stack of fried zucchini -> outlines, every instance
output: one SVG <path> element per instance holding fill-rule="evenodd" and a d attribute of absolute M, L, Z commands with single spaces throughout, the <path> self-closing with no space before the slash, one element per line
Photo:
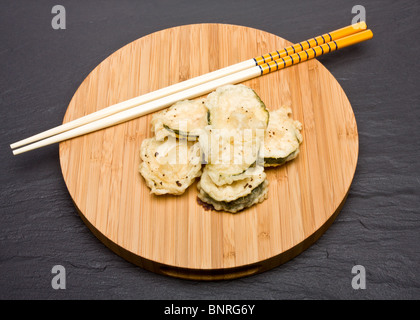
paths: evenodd
<path fill-rule="evenodd" d="M 154 115 L 151 124 L 155 137 L 143 141 L 141 149 L 141 159 L 140 171 L 154 194 L 181 194 L 198 177 L 202 176 L 197 185 L 199 200 L 213 206 L 215 210 L 221 210 L 234 213 L 249 207 L 266 199 L 268 194 L 268 181 L 263 167 L 278 166 L 296 157 L 299 152 L 299 146 L 302 141 L 301 124 L 289 117 L 292 109 L 283 107 L 270 113 L 255 91 L 243 85 L 226 85 L 209 94 L 206 99 L 180 101 L 169 108 Z M 177 159 L 172 164 L 168 162 Z"/>

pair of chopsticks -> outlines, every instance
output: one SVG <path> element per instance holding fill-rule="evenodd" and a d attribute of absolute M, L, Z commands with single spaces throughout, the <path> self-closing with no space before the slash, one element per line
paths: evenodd
<path fill-rule="evenodd" d="M 368 30 L 365 22 L 360 22 L 322 35 L 321 35 L 287 47 L 280 51 L 276 51 L 226 67 L 143 95 L 118 103 L 85 116 L 53 128 L 10 145 L 15 155 L 86 134 L 131 120 L 162 109 L 171 105 L 180 100 L 191 99 L 208 93 L 223 85 L 238 83 L 303 62 L 357 43 L 371 39 L 373 35 L 372 31 Z"/>

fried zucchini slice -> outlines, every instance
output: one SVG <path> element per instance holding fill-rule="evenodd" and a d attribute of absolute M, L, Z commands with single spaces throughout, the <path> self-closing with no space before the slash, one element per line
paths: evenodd
<path fill-rule="evenodd" d="M 158 141 L 153 137 L 142 141 L 140 153 L 142 161 L 139 167 L 139 171 L 144 178 L 148 187 L 151 189 L 151 193 L 158 195 L 169 194 L 180 195 L 193 183 L 195 179 L 201 175 L 201 155 L 198 142 L 191 142 L 184 139 L 178 140 L 173 137 L 169 137 L 163 141 Z"/>
<path fill-rule="evenodd" d="M 242 172 L 231 174 L 228 166 L 220 165 L 206 165 L 207 170 L 210 178 L 214 184 L 218 186 L 222 186 L 228 184 L 232 184 L 233 182 L 243 180 L 247 178 L 261 173 L 264 171 L 264 167 L 255 163 L 245 168 Z"/>
<path fill-rule="evenodd" d="M 293 120 L 290 116 L 292 112 L 290 107 L 281 107 L 280 109 L 270 112 L 270 118 L 268 126 L 265 133 L 264 142 L 263 146 L 260 150 L 260 158 L 264 159 L 264 166 L 267 167 L 279 166 L 297 157 L 300 151 L 299 147 L 303 140 L 301 132 L 302 128 L 302 124 L 298 120 Z"/>
<path fill-rule="evenodd" d="M 288 156 L 284 158 L 264 158 L 264 167 L 274 167 L 279 166 L 285 163 L 294 159 L 299 155 L 300 151 L 298 148 L 295 152 L 293 152 Z"/>
<path fill-rule="evenodd" d="M 261 143 L 264 138 L 264 130 L 240 129 L 215 129 L 211 126 L 206 126 L 199 138 L 199 143 L 204 155 L 204 160 L 207 165 L 209 175 L 216 185 L 230 184 L 234 181 L 243 179 L 248 171 L 256 171 L 252 168 L 255 167 L 259 158 L 259 150 Z"/>
<path fill-rule="evenodd" d="M 229 129 L 236 128 L 259 129 L 264 129 L 267 127 L 269 120 L 269 112 L 260 97 L 250 88 L 244 85 L 238 84 L 240 85 L 229 85 L 221 86 L 207 96 L 206 104 L 208 109 L 208 122 L 215 128 L 224 128 Z"/>
<path fill-rule="evenodd" d="M 192 141 L 197 141 L 201 130 L 207 125 L 207 112 L 208 110 L 205 104 L 205 99 L 199 99 L 197 100 L 187 100 L 179 101 L 170 107 L 153 115 L 151 123 L 152 131 L 155 135 L 157 141 L 163 141 L 168 136 L 172 136 L 178 138 L 185 138 Z"/>
<path fill-rule="evenodd" d="M 266 175 L 264 171 L 260 171 L 245 178 L 241 180 L 235 181 L 233 183 L 220 186 L 216 185 L 209 176 L 207 166 L 203 170 L 202 176 L 201 176 L 199 189 L 206 193 L 210 197 L 216 201 L 220 201 L 231 202 L 235 200 L 248 195 L 258 186 L 266 179 Z"/>
<path fill-rule="evenodd" d="M 262 202 L 267 199 L 268 193 L 268 180 L 266 179 L 256 187 L 248 194 L 231 201 L 219 201 L 214 199 L 201 188 L 201 181 L 198 182 L 198 191 L 199 189 L 198 197 L 201 201 L 206 203 L 212 205 L 215 210 L 220 211 L 225 211 L 233 213 L 236 213 L 249 207 L 255 204 Z"/>

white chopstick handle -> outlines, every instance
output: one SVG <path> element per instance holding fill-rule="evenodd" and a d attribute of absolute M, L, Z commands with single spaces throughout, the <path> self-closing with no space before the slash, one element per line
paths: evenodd
<path fill-rule="evenodd" d="M 236 73 L 249 68 L 256 66 L 256 63 L 254 59 L 250 59 L 209 73 L 207 73 L 175 84 L 122 102 L 115 104 L 82 117 L 53 128 L 35 135 L 12 144 L 9 146 L 13 149 L 32 143 L 39 140 L 44 139 L 81 126 L 97 120 L 126 110 L 139 105 L 182 91 L 207 82 Z"/>
<path fill-rule="evenodd" d="M 13 150 L 13 154 L 16 155 L 52 144 L 66 140 L 112 126 L 162 109 L 171 105 L 180 100 L 191 99 L 208 93 L 223 85 L 239 83 L 259 76 L 261 75 L 261 69 L 258 65 L 254 67 L 238 72 L 229 75 L 191 88 L 138 106 L 84 125 L 31 144 L 21 148 Z"/>

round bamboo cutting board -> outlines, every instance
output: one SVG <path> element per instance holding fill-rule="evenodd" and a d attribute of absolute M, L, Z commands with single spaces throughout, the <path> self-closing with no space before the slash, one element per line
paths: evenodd
<path fill-rule="evenodd" d="M 289 260 L 310 246 L 330 226 L 344 203 L 355 172 L 358 154 L 358 135 L 356 121 L 350 104 L 343 90 L 327 70 L 316 59 L 242 83 L 255 90 L 271 111 L 284 105 L 292 107 L 294 118 L 303 124 L 303 141 L 298 158 L 281 167 L 266 170 L 269 183 L 268 200 L 236 214 L 206 210 L 197 201 L 196 182 L 182 196 L 153 196 L 138 171 L 140 160 L 139 151 L 142 140 L 152 136 L 149 115 L 77 138 L 60 143 L 60 159 L 63 176 L 70 194 L 84 222 L 101 241 L 120 256 L 144 268 L 159 273 L 182 278 L 207 280 L 236 278 L 265 271 Z M 290 45 L 288 41 L 267 32 L 241 26 L 214 24 L 199 24 L 171 28 L 148 35 L 129 44 L 114 53 L 93 70 L 78 88 L 69 105 L 64 120 L 66 122 L 108 106 L 140 95 Z"/>

